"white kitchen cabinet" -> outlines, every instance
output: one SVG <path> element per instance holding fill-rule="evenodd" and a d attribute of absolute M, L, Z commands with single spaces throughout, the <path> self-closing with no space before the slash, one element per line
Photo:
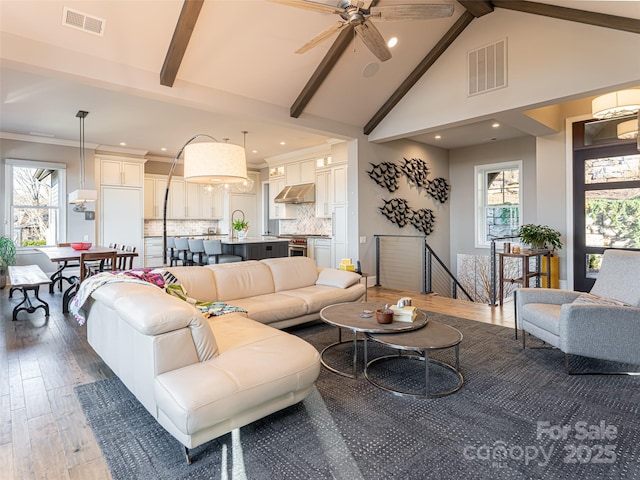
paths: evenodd
<path fill-rule="evenodd" d="M 224 197 L 225 193 L 224 190 L 217 188 L 213 188 L 209 185 L 201 185 L 200 198 L 200 206 L 201 218 L 206 219 L 220 219 L 224 218 Z"/>
<path fill-rule="evenodd" d="M 292 185 L 306 183 L 313 183 L 315 178 L 315 160 L 308 160 L 306 161 L 289 163 L 285 165 L 285 177 L 287 185 Z"/>
<path fill-rule="evenodd" d="M 203 218 L 201 197 L 202 189 L 202 185 L 197 183 L 185 182 L 185 219 L 199 219 Z"/>
<path fill-rule="evenodd" d="M 291 204 L 275 203 L 274 201 L 275 197 L 279 194 L 286 185 L 286 180 L 284 179 L 276 180 L 270 179 L 269 184 L 269 197 L 270 201 L 269 210 L 269 219 L 294 219 L 297 215 L 297 210 L 296 205 Z"/>
<path fill-rule="evenodd" d="M 142 188 L 134 188 L 103 185 L 100 189 L 100 212 L 99 245 L 108 245 L 112 243 L 135 247 L 139 255 L 134 259 L 133 266 L 138 267 L 142 265 L 144 252 L 143 233 L 143 193 Z"/>
<path fill-rule="evenodd" d="M 144 173 L 144 168 L 143 163 L 113 159 L 99 158 L 100 166 L 100 183 L 103 185 L 125 186 L 134 187 L 143 187 Z"/>
<path fill-rule="evenodd" d="M 332 240 L 328 238 L 309 238 L 308 241 L 311 254 L 311 258 L 315 261 L 318 268 L 331 268 L 332 264 Z"/>
<path fill-rule="evenodd" d="M 319 218 L 331 218 L 333 207 L 333 185 L 331 168 L 325 170 L 317 171 L 315 175 L 315 195 L 316 199 L 315 206 L 315 216 Z"/>
<path fill-rule="evenodd" d="M 347 165 L 339 165 L 331 168 L 332 176 L 332 185 L 331 189 L 332 193 L 332 204 L 346 204 L 347 202 Z"/>
<path fill-rule="evenodd" d="M 333 207 L 332 229 L 333 243 L 333 257 L 332 268 L 337 268 L 343 258 L 347 258 L 348 248 L 347 234 L 348 228 L 348 208 L 346 204 L 338 204 Z"/>
<path fill-rule="evenodd" d="M 284 177 L 285 175 L 285 166 L 283 165 L 277 165 L 279 166 L 274 166 L 269 168 L 269 178 L 275 178 Z"/>
<path fill-rule="evenodd" d="M 167 180 L 167 176 L 152 176 L 146 175 L 144 179 L 144 219 L 163 219 L 164 199 L 166 190 Z M 167 211 L 169 214 L 169 205 Z"/>
<path fill-rule="evenodd" d="M 171 183 L 169 193 L 169 205 L 167 218 L 179 220 L 185 219 L 185 210 L 186 212 L 185 203 L 186 198 L 185 187 L 185 181 L 174 177 Z"/>
<path fill-rule="evenodd" d="M 144 240 L 144 267 L 159 267 L 163 265 L 163 237 L 146 237 Z"/>

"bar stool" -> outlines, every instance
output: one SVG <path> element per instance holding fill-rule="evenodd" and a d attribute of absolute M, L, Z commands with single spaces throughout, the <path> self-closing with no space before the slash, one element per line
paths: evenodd
<path fill-rule="evenodd" d="M 169 261 L 169 266 L 171 267 L 175 265 L 177 266 L 177 263 L 179 259 L 177 254 L 175 241 L 175 237 L 167 237 L 167 257 Z"/>
<path fill-rule="evenodd" d="M 189 249 L 192 255 L 192 264 L 202 265 L 206 265 L 208 261 L 208 257 L 205 253 L 205 251 L 203 243 L 203 239 L 189 239 L 188 241 Z"/>
<path fill-rule="evenodd" d="M 175 237 L 175 245 L 176 247 L 178 260 L 180 260 L 184 266 L 192 264 L 192 255 L 189 249 L 188 239 L 180 237 Z"/>
<path fill-rule="evenodd" d="M 208 256 L 208 264 L 219 264 L 228 263 L 239 262 L 243 261 L 242 257 L 236 255 L 222 254 L 222 240 L 205 240 L 203 244 L 205 252 Z"/>

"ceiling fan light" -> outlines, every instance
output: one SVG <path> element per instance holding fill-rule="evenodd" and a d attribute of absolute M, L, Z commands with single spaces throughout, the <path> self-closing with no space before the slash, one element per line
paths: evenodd
<path fill-rule="evenodd" d="M 629 121 L 622 122 L 617 125 L 617 137 L 620 139 L 634 139 L 638 137 L 639 121 L 636 119 L 628 120 Z"/>
<path fill-rule="evenodd" d="M 628 89 L 609 93 L 595 98 L 592 102 L 592 116 L 597 119 L 606 119 L 635 114 L 640 110 L 640 89 Z"/>

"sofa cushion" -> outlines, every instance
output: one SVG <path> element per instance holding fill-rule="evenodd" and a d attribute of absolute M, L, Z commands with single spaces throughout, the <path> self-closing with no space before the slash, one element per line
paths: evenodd
<path fill-rule="evenodd" d="M 240 299 L 235 299 L 229 302 L 233 306 L 242 308 L 247 311 L 247 317 L 261 323 L 270 323 L 302 316 L 308 313 L 308 308 L 307 304 L 303 299 L 290 296 L 283 292 L 256 296 Z"/>
<path fill-rule="evenodd" d="M 529 303 L 522 306 L 521 316 L 523 320 L 537 326 L 538 327 L 555 335 L 559 335 L 559 329 L 561 310 L 561 305 L 534 303 Z"/>
<path fill-rule="evenodd" d="M 189 297 L 204 302 L 211 302 L 218 301 L 215 277 L 212 271 L 203 267 L 193 266 L 170 267 L 167 270 L 176 277 Z"/>
<path fill-rule="evenodd" d="M 351 272 L 336 269 L 324 268 L 320 271 L 315 285 L 322 285 L 339 288 L 346 288 L 359 282 L 362 277 L 358 274 Z"/>
<path fill-rule="evenodd" d="M 318 270 L 315 262 L 311 259 L 307 257 L 281 257 L 283 258 L 264 259 L 261 262 L 269 266 L 273 279 L 275 292 L 279 292 L 314 285 L 318 277 Z"/>
<path fill-rule="evenodd" d="M 302 299 L 307 305 L 309 312 L 318 312 L 324 307 L 338 303 L 349 302 L 355 301 L 354 296 L 354 291 L 360 290 L 363 297 L 365 293 L 365 285 L 354 285 L 348 288 L 341 288 L 337 289 L 333 287 L 321 285 L 315 285 L 307 287 L 282 292 L 282 294 Z"/>
<path fill-rule="evenodd" d="M 115 298 L 113 302 L 114 309 L 123 320 L 144 335 L 155 336 L 188 327 L 190 331 L 200 362 L 216 357 L 218 349 L 215 337 L 204 316 L 191 305 L 179 299 L 169 296 L 163 291 L 152 285 L 126 284 L 128 287 L 125 293 Z M 156 308 L 159 304 L 162 308 Z"/>
<path fill-rule="evenodd" d="M 310 387 L 318 376 L 320 363 L 317 350 L 306 342 L 294 336 L 240 317 L 229 318 L 219 317 L 210 323 L 217 336 L 226 338 L 221 347 L 221 355 L 212 360 L 192 365 L 159 375 L 156 379 L 154 388 L 158 407 L 180 431 L 186 434 L 192 434 L 237 416 L 264 403 Z"/>
<path fill-rule="evenodd" d="M 274 284 L 270 268 L 264 263 L 257 261 L 242 262 L 223 264 L 217 264 L 200 267 L 213 272 L 215 279 L 217 291 L 218 301 L 227 302 L 235 306 L 241 306 L 229 301 L 237 299 L 257 296 L 274 293 Z"/>

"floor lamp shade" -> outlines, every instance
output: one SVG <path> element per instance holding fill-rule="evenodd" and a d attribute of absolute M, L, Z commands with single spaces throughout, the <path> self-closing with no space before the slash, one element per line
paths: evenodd
<path fill-rule="evenodd" d="M 214 142 L 189 143 L 184 149 L 184 179 L 190 182 L 201 183 L 225 184 L 242 182 L 247 180 L 246 158 L 244 148 L 233 144 Z"/>

